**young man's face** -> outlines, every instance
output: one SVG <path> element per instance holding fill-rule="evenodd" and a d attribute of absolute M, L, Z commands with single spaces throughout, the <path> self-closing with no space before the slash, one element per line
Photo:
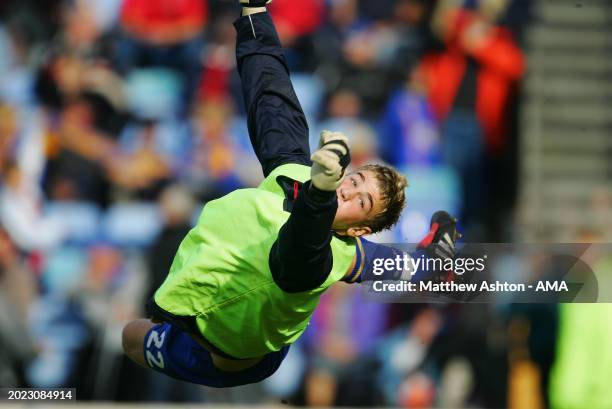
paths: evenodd
<path fill-rule="evenodd" d="M 340 234 L 346 234 L 352 236 L 358 236 L 371 233 L 371 229 L 366 222 L 384 210 L 383 203 L 380 191 L 379 183 L 375 176 L 371 171 L 361 170 L 346 175 L 342 183 L 337 190 L 338 204 L 338 210 L 331 228 Z"/>

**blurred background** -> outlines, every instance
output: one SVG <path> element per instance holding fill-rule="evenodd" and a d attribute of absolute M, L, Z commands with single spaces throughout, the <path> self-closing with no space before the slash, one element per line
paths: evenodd
<path fill-rule="evenodd" d="M 608 385 L 612 375 L 612 306 L 605 304 L 562 305 L 464 304 L 451 305 L 377 304 L 364 302 L 357 286 L 335 285 L 324 296 L 310 326 L 274 376 L 260 384 L 221 391 L 180 382 L 136 367 L 121 354 L 121 329 L 126 322 L 144 315 L 144 304 L 165 277 L 176 248 L 206 202 L 238 188 L 256 186 L 263 176 L 249 143 L 234 55 L 235 32 L 231 24 L 240 11 L 233 1 L 203 0 L 3 0 L 0 4 L 0 387 L 77 387 L 78 400 L 143 402 L 278 403 L 312 406 L 399 406 L 409 408 L 612 408 Z M 343 131 L 352 139 L 353 165 L 381 161 L 398 167 L 409 179 L 407 208 L 397 228 L 374 239 L 385 242 L 417 242 L 426 231 L 432 211 L 443 208 L 458 216 L 467 242 L 610 242 L 612 232 L 612 3 L 607 0 L 277 0 L 269 8 L 284 44 L 295 87 L 309 121 L 313 147 L 322 128 Z M 612 254 L 599 254 L 596 270 L 612 275 Z M 516 260 L 509 260 L 499 271 L 523 268 Z"/>

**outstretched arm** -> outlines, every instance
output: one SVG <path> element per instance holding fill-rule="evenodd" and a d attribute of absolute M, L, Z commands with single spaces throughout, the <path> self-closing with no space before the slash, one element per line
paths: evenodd
<path fill-rule="evenodd" d="M 404 280 L 409 281 L 415 273 L 410 267 L 412 266 L 408 259 L 419 257 L 425 251 L 419 250 L 413 254 L 385 245 L 372 242 L 360 237 L 356 239 L 357 252 L 353 263 L 344 277 L 342 281 L 349 283 L 359 283 L 376 278 L 387 280 Z M 393 262 L 393 268 L 389 268 L 389 264 L 385 266 L 385 260 L 390 260 L 389 263 Z M 397 264 L 401 268 L 394 268 Z"/>
<path fill-rule="evenodd" d="M 290 80 L 287 64 L 272 19 L 266 11 L 240 17 L 234 24 L 237 32 L 236 57 L 241 80 L 247 116 L 248 129 L 252 145 L 266 176 L 278 166 L 288 163 L 295 163 L 311 166 L 310 151 L 308 143 L 308 125 Z"/>
<path fill-rule="evenodd" d="M 354 261 L 342 280 L 349 283 L 361 282 L 374 279 L 416 281 L 429 277 L 434 273 L 442 272 L 420 267 L 427 264 L 413 262 L 418 259 L 439 259 L 444 260 L 456 257 L 455 243 L 461 236 L 456 229 L 457 220 L 445 211 L 438 211 L 431 217 L 430 230 L 418 245 L 416 251 L 410 253 L 388 246 L 376 243 L 360 238 L 356 240 L 357 251 Z"/>
<path fill-rule="evenodd" d="M 330 244 L 332 239 L 332 226 L 338 205 L 336 189 L 342 181 L 346 168 L 350 162 L 350 155 L 347 137 L 340 133 L 322 131 L 319 148 L 312 157 L 314 164 L 311 170 L 311 180 L 306 182 L 297 196 L 293 210 L 288 220 L 280 229 L 278 239 L 271 250 L 269 261 L 271 271 L 276 284 L 286 292 L 299 292 L 314 289 L 325 281 L 333 267 L 333 256 Z"/>

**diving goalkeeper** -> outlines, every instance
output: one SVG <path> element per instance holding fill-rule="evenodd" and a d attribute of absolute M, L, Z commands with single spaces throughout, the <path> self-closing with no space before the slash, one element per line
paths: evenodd
<path fill-rule="evenodd" d="M 257 188 L 237 190 L 205 206 L 196 225 L 183 240 L 176 254 L 168 276 L 147 306 L 151 319 L 132 320 L 123 330 L 124 352 L 135 362 L 181 380 L 214 387 L 230 387 L 261 381 L 277 370 L 291 345 L 305 330 L 323 292 L 337 281 L 359 282 L 374 257 L 393 256 L 394 250 L 363 240 L 361 236 L 384 230 L 397 222 L 404 205 L 405 178 L 391 168 L 369 164 L 345 176 L 350 157 L 347 139 L 342 133 L 323 131 L 319 146 L 311 158 L 308 143 L 308 126 L 290 81 L 287 67 L 274 25 L 265 8 L 265 0 L 241 0 L 242 16 L 234 24 L 237 31 L 236 54 L 248 117 L 249 134 L 256 154 L 263 168 L 265 179 Z M 447 232 L 454 227 L 454 221 L 441 220 L 427 240 L 426 246 L 451 236 Z"/>

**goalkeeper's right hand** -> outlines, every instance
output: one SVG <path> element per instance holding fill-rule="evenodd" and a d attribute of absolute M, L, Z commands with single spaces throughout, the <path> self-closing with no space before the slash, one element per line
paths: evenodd
<path fill-rule="evenodd" d="M 318 150 L 310 157 L 313 162 L 311 170 L 311 180 L 313 185 L 320 190 L 327 191 L 334 191 L 339 187 L 342 182 L 346 168 L 350 162 L 350 151 L 348 145 L 348 139 L 343 133 L 324 130 L 321 134 Z"/>
<path fill-rule="evenodd" d="M 248 7 L 252 8 L 259 7 L 263 7 L 270 3 L 271 3 L 272 0 L 239 0 L 240 5 L 243 7 Z"/>
<path fill-rule="evenodd" d="M 456 241 L 461 238 L 461 234 L 456 230 L 457 219 L 453 217 L 444 211 L 438 211 L 431 217 L 430 227 L 430 231 L 418 245 L 418 249 L 424 249 L 430 257 L 445 259 L 454 258 L 457 252 L 455 245 Z"/>

